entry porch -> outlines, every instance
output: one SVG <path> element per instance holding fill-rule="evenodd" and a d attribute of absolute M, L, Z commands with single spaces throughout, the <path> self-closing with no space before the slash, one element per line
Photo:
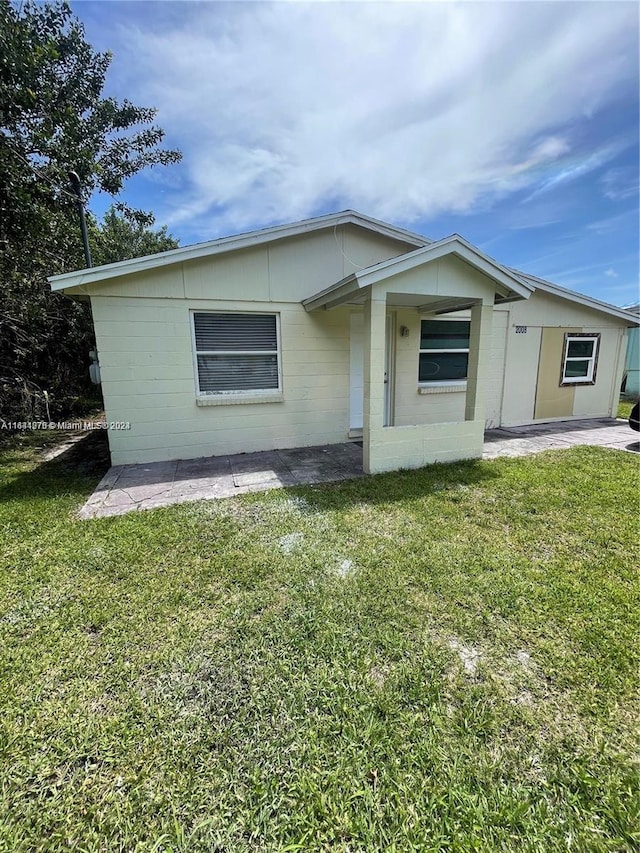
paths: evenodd
<path fill-rule="evenodd" d="M 532 290 L 513 274 L 484 256 L 455 234 L 440 242 L 357 272 L 303 302 L 307 312 L 331 311 L 347 305 L 362 314 L 362 374 L 360 383 L 354 381 L 353 358 L 350 393 L 352 414 L 361 399 L 363 455 L 363 468 L 366 473 L 375 473 L 481 456 L 486 423 L 485 408 L 494 308 L 498 304 L 528 297 Z M 406 373 L 400 376 L 397 366 L 398 339 L 411 329 L 395 322 L 396 314 L 409 311 L 417 318 L 455 317 L 461 311 L 469 318 L 468 345 L 464 347 L 465 372 L 453 382 L 420 383 L 422 343 L 419 323 L 414 325 L 410 365 L 416 381 L 408 383 Z M 431 411 L 428 418 L 416 412 L 413 422 L 407 423 L 407 418 L 396 419 L 396 412 L 401 406 L 405 412 L 418 409 L 407 404 L 406 397 L 427 391 L 464 393 L 463 411 L 455 420 L 450 417 L 434 422 Z M 351 323 L 352 356 L 354 327 Z"/>

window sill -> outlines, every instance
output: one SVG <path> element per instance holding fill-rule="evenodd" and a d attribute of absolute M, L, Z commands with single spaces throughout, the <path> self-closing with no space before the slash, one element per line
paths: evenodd
<path fill-rule="evenodd" d="M 201 407 L 250 404 L 279 403 L 284 402 L 284 395 L 281 392 L 269 394 L 231 394 L 209 395 L 196 396 L 196 406 Z"/>
<path fill-rule="evenodd" d="M 467 381 L 451 382 L 447 382 L 427 384 L 422 384 L 418 386 L 417 391 L 419 395 L 430 394 L 449 393 L 462 392 L 466 391 L 467 385 Z"/>

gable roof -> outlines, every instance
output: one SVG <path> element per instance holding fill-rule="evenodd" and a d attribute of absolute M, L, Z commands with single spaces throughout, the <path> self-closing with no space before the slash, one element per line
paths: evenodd
<path fill-rule="evenodd" d="M 181 262 L 238 250 L 341 225 L 350 224 L 416 247 L 423 247 L 432 242 L 423 236 L 350 210 L 312 218 L 289 224 L 279 225 L 170 250 L 156 254 L 53 276 L 48 278 L 52 290 L 56 291 L 69 289 L 108 279 L 157 268 Z"/>
<path fill-rule="evenodd" d="M 307 311 L 347 301 L 359 292 L 386 278 L 449 255 L 456 256 L 496 282 L 503 301 L 528 298 L 534 291 L 535 287 L 513 272 L 482 252 L 458 234 L 454 234 L 439 241 L 434 242 L 415 250 L 355 272 L 328 288 L 306 299 L 302 303 Z"/>
<path fill-rule="evenodd" d="M 555 296 L 571 301 L 600 312 L 628 321 L 629 325 L 640 325 L 640 318 L 634 315 L 634 308 L 621 308 L 560 286 L 556 284 L 513 268 L 508 269 L 524 282 L 532 285 L 535 289 L 543 291 Z"/>
<path fill-rule="evenodd" d="M 49 277 L 52 291 L 71 291 L 100 281 L 167 266 L 173 264 L 248 248 L 341 225 L 350 224 L 404 243 L 415 248 L 395 258 L 361 270 L 302 302 L 309 311 L 311 303 L 334 291 L 337 299 L 339 288 L 344 292 L 350 287 L 355 291 L 387 276 L 447 254 L 454 254 L 495 280 L 506 290 L 501 301 L 525 298 L 538 289 L 626 321 L 629 326 L 640 325 L 640 319 L 632 313 L 633 309 L 623 309 L 565 288 L 517 269 L 505 266 L 486 255 L 457 233 L 436 242 L 421 235 L 351 210 L 340 212 L 221 238 L 147 256 Z"/>

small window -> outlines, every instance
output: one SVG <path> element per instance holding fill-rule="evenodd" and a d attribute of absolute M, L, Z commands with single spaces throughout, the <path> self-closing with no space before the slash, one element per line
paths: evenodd
<path fill-rule="evenodd" d="M 198 393 L 206 395 L 271 393 L 280 391 L 277 315 L 195 312 L 193 316 L 194 347 L 197 366 Z"/>
<path fill-rule="evenodd" d="M 595 384 L 600 334 L 584 334 L 566 333 L 565 338 L 561 382 L 561 386 L 580 384 Z"/>
<path fill-rule="evenodd" d="M 446 320 L 421 320 L 421 331 L 418 378 L 420 383 L 461 382 L 466 381 L 468 368 L 470 321 Z"/>

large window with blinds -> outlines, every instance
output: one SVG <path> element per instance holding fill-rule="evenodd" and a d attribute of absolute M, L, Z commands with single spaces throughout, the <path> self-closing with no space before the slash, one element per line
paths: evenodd
<path fill-rule="evenodd" d="M 419 356 L 419 382 L 427 384 L 464 382 L 467 378 L 469 351 L 470 322 L 463 320 L 434 320 L 426 319 L 421 321 L 421 332 Z"/>
<path fill-rule="evenodd" d="M 197 369 L 198 392 L 203 395 L 263 394 L 276 393 L 281 390 L 278 338 L 278 317 L 274 314 L 192 312 L 194 350 Z"/>

